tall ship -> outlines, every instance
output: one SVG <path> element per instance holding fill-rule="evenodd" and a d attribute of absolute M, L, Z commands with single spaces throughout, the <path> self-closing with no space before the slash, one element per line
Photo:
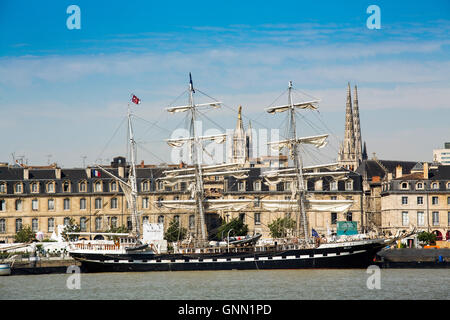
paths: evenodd
<path fill-rule="evenodd" d="M 100 166 L 97 167 L 119 183 L 127 201 L 132 219 L 132 228 L 130 233 L 108 233 L 112 240 L 89 241 L 85 240 L 70 242 L 69 254 L 81 263 L 84 272 L 157 271 L 214 270 L 329 268 L 364 268 L 373 263 L 376 253 L 389 244 L 397 240 L 400 236 L 389 239 L 383 238 L 320 242 L 316 232 L 308 226 L 307 211 L 321 211 L 344 212 L 352 205 L 353 200 L 315 200 L 309 197 L 304 177 L 315 175 L 338 176 L 346 175 L 346 171 L 332 170 L 323 171 L 310 169 L 330 168 L 330 164 L 304 167 L 300 150 L 302 145 L 310 145 L 320 149 L 327 144 L 327 134 L 304 137 L 297 136 L 296 113 L 306 109 L 318 109 L 318 100 L 294 102 L 292 98 L 292 82 L 289 82 L 287 104 L 268 108 L 264 111 L 275 116 L 279 113 L 288 112 L 287 139 L 269 142 L 270 147 L 278 150 L 286 149 L 293 166 L 286 168 L 266 170 L 261 173 L 261 179 L 268 185 L 284 182 L 292 184 L 292 192 L 290 197 L 281 200 L 261 199 L 260 204 L 266 211 L 295 212 L 295 227 L 292 235 L 271 243 L 264 242 L 259 233 L 251 235 L 230 238 L 228 233 L 226 240 L 221 242 L 209 241 L 206 220 L 206 213 L 222 210 L 240 212 L 253 203 L 251 199 L 210 198 L 205 195 L 204 180 L 211 176 L 231 177 L 239 180 L 248 176 L 250 170 L 240 163 L 227 163 L 215 165 L 203 164 L 202 157 L 205 141 L 222 143 L 227 139 L 226 134 L 203 136 L 198 134 L 195 123 L 200 111 L 207 108 L 218 109 L 222 103 L 218 101 L 198 104 L 194 101 L 195 89 L 190 75 L 188 92 L 189 96 L 187 105 L 166 108 L 169 113 L 187 113 L 189 121 L 189 136 L 177 139 L 167 139 L 168 145 L 175 148 L 187 145 L 192 166 L 164 171 L 158 181 L 168 186 L 182 182 L 186 184 L 190 193 L 189 199 L 166 200 L 158 201 L 158 205 L 170 209 L 181 209 L 187 212 L 192 212 L 195 218 L 195 231 L 193 236 L 187 243 L 173 247 L 170 251 L 162 250 L 160 246 L 144 241 L 137 206 L 138 190 L 136 180 L 136 143 L 134 137 L 130 106 L 128 110 L 129 143 L 131 159 L 127 179 L 118 177 Z"/>

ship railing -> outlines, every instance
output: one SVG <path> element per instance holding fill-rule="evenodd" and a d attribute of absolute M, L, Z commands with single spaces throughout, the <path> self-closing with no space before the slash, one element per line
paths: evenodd
<path fill-rule="evenodd" d="M 75 243 L 74 245 L 75 249 L 84 250 L 103 251 L 107 251 L 116 250 L 120 249 L 121 246 L 118 244 L 101 244 L 81 243 Z"/>

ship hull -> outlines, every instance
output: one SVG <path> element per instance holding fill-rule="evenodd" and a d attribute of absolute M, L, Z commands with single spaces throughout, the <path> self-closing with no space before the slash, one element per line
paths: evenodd
<path fill-rule="evenodd" d="M 116 254 L 103 254 L 72 252 L 71 256 L 81 262 L 83 272 L 134 272 L 157 271 L 186 271 L 209 270 L 250 270 L 283 269 L 324 268 L 366 268 L 373 263 L 376 253 L 382 249 L 385 245 L 379 242 L 374 242 L 365 244 L 329 247 L 322 247 L 311 249 L 304 249 L 240 252 L 189 254 L 150 254 L 142 253 Z"/>

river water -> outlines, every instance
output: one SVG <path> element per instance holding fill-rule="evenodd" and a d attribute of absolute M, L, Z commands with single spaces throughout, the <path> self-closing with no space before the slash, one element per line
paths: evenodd
<path fill-rule="evenodd" d="M 369 273 L 364 269 L 306 269 L 300 270 L 222 271 L 119 273 L 30 275 L 22 276 L 0 276 L 0 299 L 7 300 L 25 299 L 30 300 L 56 300 L 103 299 L 124 300 L 242 300 L 333 300 L 338 299 L 353 300 L 357 299 L 374 300 L 399 299 L 403 300 L 428 299 L 448 300 L 450 296 L 450 269 L 379 269 Z"/>

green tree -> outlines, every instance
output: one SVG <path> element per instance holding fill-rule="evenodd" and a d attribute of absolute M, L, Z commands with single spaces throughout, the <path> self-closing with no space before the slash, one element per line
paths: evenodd
<path fill-rule="evenodd" d="M 174 219 L 170 222 L 169 226 L 164 235 L 164 239 L 168 241 L 169 242 L 173 242 L 184 239 L 186 237 L 187 233 L 187 232 L 186 228 L 181 227 L 178 221 Z"/>
<path fill-rule="evenodd" d="M 294 230 L 296 224 L 294 220 L 287 217 L 283 218 L 278 218 L 268 225 L 272 238 L 281 238 L 286 236 L 286 235 Z"/>
<path fill-rule="evenodd" d="M 26 243 L 30 242 L 35 239 L 35 233 L 32 231 L 30 226 L 28 225 L 24 225 L 21 230 L 16 233 L 15 236 L 14 242 L 19 243 Z"/>
<path fill-rule="evenodd" d="M 129 231 L 127 227 L 123 225 L 122 226 L 116 227 L 112 227 L 110 226 L 109 230 L 108 230 L 105 232 L 112 233 L 129 233 Z M 117 236 L 108 236 L 109 239 L 111 240 L 111 239 L 115 241 L 120 238 Z"/>
<path fill-rule="evenodd" d="M 230 235 L 237 236 L 246 236 L 248 233 L 248 225 L 244 224 L 243 220 L 238 218 L 233 218 L 229 223 L 225 223 L 225 221 L 223 221 L 222 225 L 218 228 L 216 236 L 218 240 L 222 240 L 227 238 L 229 230 L 234 229 L 230 233 Z"/>
<path fill-rule="evenodd" d="M 76 224 L 74 219 L 72 218 L 70 218 L 69 224 L 64 226 L 66 227 L 64 229 L 62 232 L 62 236 L 65 241 L 75 241 L 78 237 L 78 235 L 69 235 L 66 233 L 75 232 L 80 232 L 80 226 Z"/>
<path fill-rule="evenodd" d="M 431 245 L 435 243 L 437 239 L 437 238 L 436 234 L 423 231 L 424 232 L 419 233 L 418 236 L 418 240 L 429 245 Z"/>

